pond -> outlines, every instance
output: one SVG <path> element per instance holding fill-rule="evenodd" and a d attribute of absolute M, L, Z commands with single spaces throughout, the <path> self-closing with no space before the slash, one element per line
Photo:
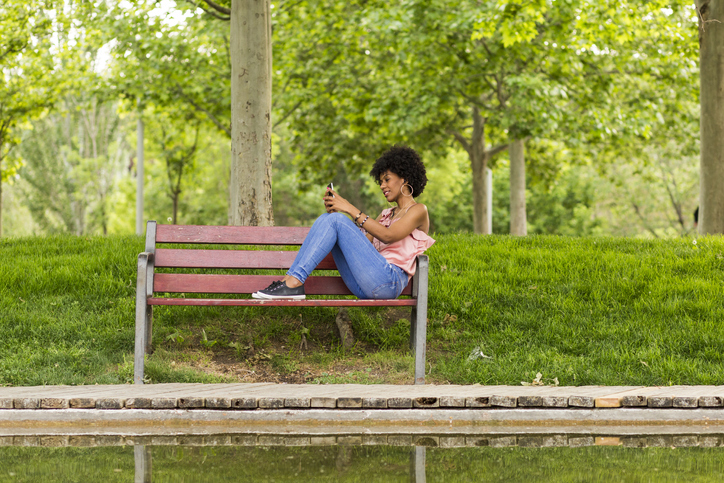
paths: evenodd
<path fill-rule="evenodd" d="M 365 482 L 547 481 L 562 482 L 599 481 L 644 482 L 720 482 L 724 471 L 724 435 L 662 434 L 627 436 L 592 436 L 583 434 L 437 435 L 367 435 L 297 436 L 291 435 L 217 434 L 203 436 L 183 435 L 135 438 L 116 436 L 13 436 L 0 438 L 0 482 L 163 482 L 216 482 L 239 481 L 279 482 Z"/>

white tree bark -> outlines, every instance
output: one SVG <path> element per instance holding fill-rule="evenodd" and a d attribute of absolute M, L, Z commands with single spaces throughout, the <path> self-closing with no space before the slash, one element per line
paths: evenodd
<path fill-rule="evenodd" d="M 493 176 L 491 168 L 486 168 L 485 172 L 486 178 L 486 207 L 487 223 L 486 227 L 487 233 L 492 234 L 493 202 Z"/>
<path fill-rule="evenodd" d="M 526 195 L 525 162 L 525 147 L 523 139 L 512 141 L 509 145 L 510 169 L 510 231 L 511 235 L 522 236 L 527 236 Z"/>
<path fill-rule="evenodd" d="M 699 12 L 700 74 L 700 96 L 701 108 L 700 125 L 701 135 L 700 190 L 699 232 L 703 234 L 724 234 L 724 0 L 696 0 L 696 6 Z"/>
<path fill-rule="evenodd" d="M 232 69 L 231 76 L 231 111 L 232 149 L 231 174 L 229 190 L 230 200 L 229 222 L 234 225 L 257 226 L 273 226 L 271 155 L 271 137 L 272 131 L 271 116 L 272 62 L 270 0 L 232 0 L 230 45 Z"/>
<path fill-rule="evenodd" d="M 486 170 L 489 159 L 488 153 L 486 152 L 484 130 L 485 120 L 481 115 L 477 107 L 473 107 L 473 130 L 469 154 L 472 168 L 473 228 L 475 234 L 491 234 L 489 228 L 487 204 L 486 175 Z"/>

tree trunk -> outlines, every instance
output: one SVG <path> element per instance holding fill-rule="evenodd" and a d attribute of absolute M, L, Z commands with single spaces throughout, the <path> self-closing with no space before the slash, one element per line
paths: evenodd
<path fill-rule="evenodd" d="M 698 227 L 701 234 L 724 234 L 724 22 L 724 0 L 696 0 L 696 6 L 700 15 L 699 21 L 700 65 L 700 100 L 701 104 L 700 127 L 701 133 L 700 184 L 700 206 Z"/>
<path fill-rule="evenodd" d="M 518 236 L 527 236 L 526 195 L 525 162 L 524 139 L 513 140 L 509 145 L 510 169 L 510 234 Z"/>
<path fill-rule="evenodd" d="M 487 192 L 485 180 L 487 167 L 489 156 L 485 149 L 485 135 L 484 137 L 485 119 L 481 116 L 478 107 L 473 107 L 473 130 L 469 154 L 472 168 L 473 212 L 473 229 L 475 234 L 490 234 L 487 212 Z"/>
<path fill-rule="evenodd" d="M 271 42 L 270 0 L 232 0 L 230 45 L 232 66 L 231 87 L 232 148 L 230 191 L 230 222 L 234 225 L 257 226 L 273 226 L 271 174 L 271 91 L 272 87 L 271 68 L 272 57 Z"/>

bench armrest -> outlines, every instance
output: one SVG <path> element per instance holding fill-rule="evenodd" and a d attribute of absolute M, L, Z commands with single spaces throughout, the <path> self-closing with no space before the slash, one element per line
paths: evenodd
<path fill-rule="evenodd" d="M 412 292 L 411 294 L 413 298 L 418 298 L 420 289 L 423 286 L 426 294 L 427 289 L 429 266 L 429 258 L 426 254 L 417 255 L 417 264 L 415 274 L 412 279 Z"/>
<path fill-rule="evenodd" d="M 137 296 L 145 293 L 145 297 L 151 297 L 153 294 L 153 283 L 155 263 L 155 258 L 153 253 L 145 252 L 141 252 L 138 257 L 137 288 Z"/>

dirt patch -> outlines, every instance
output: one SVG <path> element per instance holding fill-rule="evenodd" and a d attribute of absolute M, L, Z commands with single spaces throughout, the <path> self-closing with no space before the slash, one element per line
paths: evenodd
<path fill-rule="evenodd" d="M 305 334 L 303 325 L 296 320 L 285 320 L 275 336 L 265 337 L 261 346 L 255 345 L 254 340 L 259 338 L 259 326 L 265 321 L 250 321 L 242 327 L 236 323 L 227 325 L 222 321 L 216 321 L 216 327 L 207 324 L 204 334 L 209 333 L 208 340 L 199 336 L 200 330 L 198 325 L 181 327 L 177 331 L 186 335 L 181 345 L 171 336 L 163 344 L 167 360 L 177 368 L 186 367 L 233 382 L 258 383 L 362 383 L 366 382 L 408 384 L 412 382 L 407 363 L 409 356 L 406 350 L 399 350 L 399 357 L 392 355 L 381 362 L 370 356 L 379 350 L 376 346 L 357 338 L 353 347 L 343 350 L 333 324 L 320 324 L 311 326 Z M 410 318 L 410 309 L 390 308 L 382 314 L 381 324 L 384 329 L 390 328 L 400 320 Z M 214 331 L 225 334 L 227 340 L 210 343 Z"/>
<path fill-rule="evenodd" d="M 181 353 L 168 353 L 174 366 L 178 368 L 187 367 L 234 382 L 255 383 L 285 383 L 294 384 L 317 383 L 362 383 L 371 382 L 382 383 L 407 384 L 412 382 L 404 364 L 395 364 L 393 360 L 388 364 L 381 364 L 367 360 L 362 356 L 356 355 L 336 356 L 335 360 L 322 364 L 306 361 L 309 357 L 302 354 L 280 354 L 264 351 L 262 357 L 244 360 L 239 360 L 234 356 L 216 353 L 211 357 L 195 357 L 190 360 Z"/>

